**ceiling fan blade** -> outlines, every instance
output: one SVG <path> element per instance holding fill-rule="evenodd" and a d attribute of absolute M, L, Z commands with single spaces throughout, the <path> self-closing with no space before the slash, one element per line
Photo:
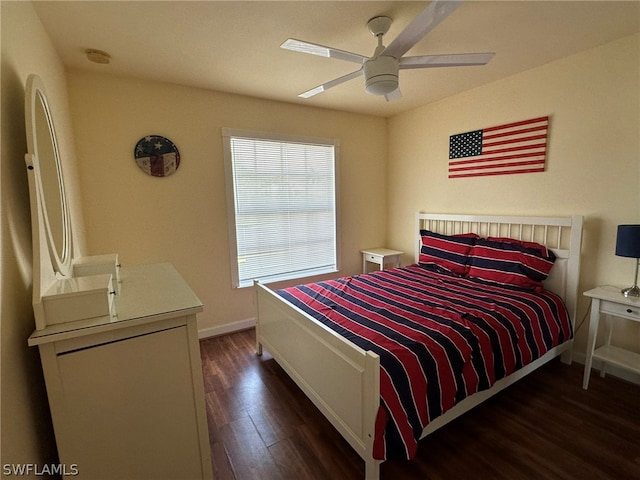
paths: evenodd
<path fill-rule="evenodd" d="M 402 94 L 400 88 L 398 87 L 397 89 L 390 93 L 384 96 L 387 102 L 390 102 L 399 100 L 402 98 Z"/>
<path fill-rule="evenodd" d="M 398 59 L 448 16 L 462 3 L 462 0 L 433 0 L 387 47 L 382 55 L 388 55 Z"/>
<path fill-rule="evenodd" d="M 334 58 L 361 64 L 368 60 L 369 58 L 358 54 L 304 41 L 289 38 L 285 42 L 281 44 L 281 48 L 293 51 L 320 56 L 328 58 Z"/>
<path fill-rule="evenodd" d="M 305 98 L 309 98 L 320 93 L 324 92 L 330 88 L 334 87 L 359 76 L 362 74 L 362 69 L 353 72 L 325 83 L 298 95 L 298 97 Z"/>
<path fill-rule="evenodd" d="M 427 68 L 486 65 L 492 59 L 495 53 L 477 53 L 473 54 L 457 54 L 435 55 L 404 57 L 400 59 L 399 69 L 412 69 Z"/>

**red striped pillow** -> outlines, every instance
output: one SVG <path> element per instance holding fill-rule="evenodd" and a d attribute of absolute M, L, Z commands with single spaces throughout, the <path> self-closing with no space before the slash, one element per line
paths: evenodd
<path fill-rule="evenodd" d="M 440 234 L 426 230 L 420 230 L 422 242 L 419 258 L 419 263 L 423 265 L 432 265 L 458 275 L 465 275 L 468 268 L 468 256 L 475 241 L 478 236 L 474 234 L 448 235 Z"/>
<path fill-rule="evenodd" d="M 552 251 L 537 243 L 501 238 L 491 238 L 487 239 L 477 239 L 469 255 L 469 263 L 468 276 L 504 284 L 509 284 L 529 288 L 538 289 L 542 288 L 542 281 L 546 279 L 553 265 L 556 258 Z"/>
<path fill-rule="evenodd" d="M 540 251 L 542 256 L 548 256 L 548 249 L 544 246 L 538 243 L 509 238 L 507 237 L 487 237 L 486 240 L 490 241 L 508 243 L 512 243 L 517 244 L 523 247 L 536 249 Z"/>

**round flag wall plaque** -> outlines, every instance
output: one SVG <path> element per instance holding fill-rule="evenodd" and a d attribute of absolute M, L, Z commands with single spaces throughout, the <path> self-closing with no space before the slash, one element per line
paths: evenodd
<path fill-rule="evenodd" d="M 180 164 L 180 155 L 176 146 L 167 138 L 157 135 L 149 135 L 140 139 L 137 143 L 134 152 L 135 161 L 139 168 L 147 174 L 152 176 L 163 177 L 173 174 L 178 168 Z"/>

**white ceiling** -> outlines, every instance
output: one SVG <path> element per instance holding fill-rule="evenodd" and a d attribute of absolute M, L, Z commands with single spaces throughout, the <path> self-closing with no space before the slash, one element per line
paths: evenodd
<path fill-rule="evenodd" d="M 494 59 L 486 66 L 400 71 L 400 84 L 404 98 L 392 103 L 365 93 L 362 76 L 309 99 L 299 99 L 297 94 L 359 68 L 352 63 L 293 52 L 278 48 L 284 40 L 291 37 L 370 56 L 377 42 L 366 28 L 367 21 L 376 15 L 392 16 L 393 23 L 384 41 L 387 45 L 429 2 L 357 1 L 159 1 L 58 1 L 34 2 L 35 8 L 66 66 L 109 74 L 132 76 L 263 98 L 387 117 L 640 31 L 640 1 L 485 1 L 471 0 L 464 4 L 409 51 L 407 55 L 496 52 Z M 89 63 L 84 53 L 88 47 L 108 51 L 113 58 L 109 66 Z M 630 62 L 640 62 L 640 58 L 629 58 Z"/>

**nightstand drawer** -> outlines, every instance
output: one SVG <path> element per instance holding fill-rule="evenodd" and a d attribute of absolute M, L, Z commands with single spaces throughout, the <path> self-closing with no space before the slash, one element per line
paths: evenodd
<path fill-rule="evenodd" d="M 634 320 L 640 321 L 640 306 L 631 306 L 604 300 L 601 301 L 600 312 L 610 314 L 616 316 L 620 316 Z"/>
<path fill-rule="evenodd" d="M 369 262 L 377 263 L 381 263 L 381 262 L 383 258 L 382 256 L 370 254 L 365 254 L 365 260 Z"/>

